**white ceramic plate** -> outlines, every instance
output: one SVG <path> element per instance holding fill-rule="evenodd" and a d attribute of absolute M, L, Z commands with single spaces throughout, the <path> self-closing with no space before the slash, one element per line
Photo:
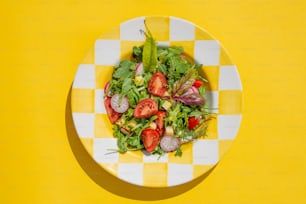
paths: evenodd
<path fill-rule="evenodd" d="M 78 67 L 72 88 L 71 97 L 71 104 L 74 124 L 80 139 L 85 148 L 95 161 L 103 168 L 118 178 L 135 185 L 150 187 L 164 187 L 180 185 L 190 181 L 206 173 L 219 162 L 222 156 L 229 148 L 236 137 L 241 122 L 242 98 L 242 88 L 240 78 L 236 67 L 218 40 L 214 39 L 208 32 L 188 21 L 174 17 L 156 16 L 152 17 L 140 17 L 122 23 L 116 28 L 102 35 L 95 42 L 94 46 L 88 52 Z M 213 109 L 213 119 L 208 122 L 208 131 L 206 137 L 182 146 L 183 156 L 178 158 L 171 153 L 164 156 L 159 159 L 155 156 L 144 154 L 140 151 L 129 152 L 125 154 L 114 153 L 110 154 L 108 150 L 117 148 L 116 141 L 112 134 L 112 126 L 107 117 L 103 101 L 104 92 L 103 88 L 106 82 L 110 80 L 114 65 L 118 64 L 120 60 L 131 57 L 132 46 L 144 44 L 144 35 L 138 30 L 143 29 L 145 19 L 158 44 L 167 46 L 180 45 L 184 47 L 186 54 L 202 65 L 202 73 L 209 82 L 207 89 L 208 106 Z"/>

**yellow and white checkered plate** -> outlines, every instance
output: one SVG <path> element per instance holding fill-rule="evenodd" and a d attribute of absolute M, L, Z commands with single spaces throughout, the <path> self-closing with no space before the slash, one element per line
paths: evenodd
<path fill-rule="evenodd" d="M 78 67 L 72 87 L 71 97 L 72 116 L 77 133 L 82 143 L 95 162 L 99 164 L 106 170 L 120 179 L 135 185 L 150 187 L 165 187 L 179 185 L 191 181 L 207 172 L 216 165 L 222 156 L 229 148 L 236 136 L 240 125 L 242 105 L 242 86 L 237 69 L 220 43 L 204 30 L 190 22 L 174 17 L 155 16 L 153 17 L 140 17 L 121 23 L 119 27 L 100 36 L 84 58 L 82 62 Z M 120 60 L 125 59 L 131 56 L 133 46 L 142 45 L 144 41 L 144 35 L 139 31 L 144 29 L 144 18 L 154 37 L 159 45 L 180 45 L 184 47 L 185 52 L 198 63 L 202 64 L 202 73 L 209 82 L 207 86 L 207 105 L 214 110 L 216 117 L 208 122 L 207 136 L 203 138 L 182 146 L 183 156 L 177 157 L 170 153 L 158 159 L 157 156 L 147 155 L 140 151 L 129 152 L 125 154 L 115 153 L 109 154 L 109 149 L 117 149 L 116 140 L 112 133 L 112 126 L 107 117 L 103 102 L 104 86 L 111 78 L 114 65 L 118 64 Z"/>

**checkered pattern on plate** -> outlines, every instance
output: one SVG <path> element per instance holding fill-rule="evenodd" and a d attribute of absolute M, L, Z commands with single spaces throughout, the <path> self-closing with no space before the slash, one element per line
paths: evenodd
<path fill-rule="evenodd" d="M 108 171 L 119 178 L 130 183 L 143 186 L 156 186 L 161 187 L 178 185 L 193 180 L 211 169 L 228 149 L 236 137 L 240 125 L 242 108 L 242 86 L 237 69 L 220 43 L 204 30 L 190 22 L 174 17 L 157 17 L 142 17 L 133 19 L 123 23 L 117 28 L 100 36 L 95 42 L 94 46 L 88 52 L 79 66 L 73 83 L 71 95 L 73 120 L 81 142 L 95 161 Z M 117 149 L 116 140 L 112 134 L 112 126 L 107 117 L 103 102 L 104 93 L 103 88 L 105 84 L 111 77 L 114 65 L 118 64 L 120 60 L 130 58 L 133 46 L 142 45 L 144 41 L 144 35 L 139 31 L 144 28 L 145 19 L 158 44 L 167 46 L 178 45 L 183 46 L 188 57 L 203 65 L 202 72 L 209 82 L 206 87 L 207 91 L 208 106 L 212 108 L 216 117 L 208 122 L 208 128 L 207 137 L 182 146 L 183 157 L 175 157 L 172 152 L 158 159 L 158 156 L 147 155 L 140 151 L 123 154 L 115 153 L 109 153 L 109 149 Z"/>

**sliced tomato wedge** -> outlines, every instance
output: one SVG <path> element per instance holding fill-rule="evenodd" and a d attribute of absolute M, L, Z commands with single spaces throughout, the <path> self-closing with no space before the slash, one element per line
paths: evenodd
<path fill-rule="evenodd" d="M 142 141 L 147 152 L 151 152 L 155 149 L 159 142 L 160 137 L 159 133 L 156 130 L 148 128 L 146 129 L 144 129 L 141 134 Z"/>
<path fill-rule="evenodd" d="M 194 128 L 198 125 L 202 118 L 201 116 L 197 118 L 196 119 L 193 115 L 193 117 L 189 117 L 188 122 L 188 126 L 189 130 L 193 129 Z"/>
<path fill-rule="evenodd" d="M 148 89 L 149 93 L 155 96 L 164 96 L 167 90 L 167 80 L 164 74 L 160 72 L 155 72 L 149 81 L 148 85 Z"/>
<path fill-rule="evenodd" d="M 156 102 L 152 99 L 151 98 L 147 98 L 140 101 L 136 106 L 134 110 L 134 117 L 139 118 L 146 118 L 150 117 L 154 115 L 158 112 L 158 106 Z"/>
<path fill-rule="evenodd" d="M 121 116 L 121 114 L 117 112 L 112 108 L 111 103 L 111 97 L 106 97 L 104 101 L 105 108 L 109 119 L 112 124 L 114 124 Z"/>
<path fill-rule="evenodd" d="M 199 79 L 196 79 L 193 84 L 194 87 L 199 88 L 203 85 L 203 81 Z"/>
<path fill-rule="evenodd" d="M 164 131 L 164 119 L 166 115 L 166 112 L 164 111 L 158 111 L 156 114 L 157 118 L 155 122 L 156 122 L 157 129 L 156 130 L 160 133 L 158 134 L 163 135 Z"/>

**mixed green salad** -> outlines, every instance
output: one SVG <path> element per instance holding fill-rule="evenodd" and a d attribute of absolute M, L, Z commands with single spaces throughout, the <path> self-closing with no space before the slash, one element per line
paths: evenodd
<path fill-rule="evenodd" d="M 118 152 L 122 153 L 133 150 L 144 150 L 149 153 L 162 155 L 168 152 L 174 152 L 178 156 L 182 155 L 181 145 L 204 135 L 207 127 L 206 123 L 208 112 L 205 102 L 204 94 L 205 90 L 204 85 L 207 81 L 199 73 L 200 64 L 193 64 L 188 61 L 183 48 L 179 46 L 163 47 L 157 45 L 148 28 L 146 26 L 146 40 L 142 46 L 133 47 L 131 60 L 122 60 L 114 69 L 111 80 L 106 84 L 104 90 L 105 94 L 104 103 L 109 118 L 113 126 L 114 135 L 117 139 Z"/>

